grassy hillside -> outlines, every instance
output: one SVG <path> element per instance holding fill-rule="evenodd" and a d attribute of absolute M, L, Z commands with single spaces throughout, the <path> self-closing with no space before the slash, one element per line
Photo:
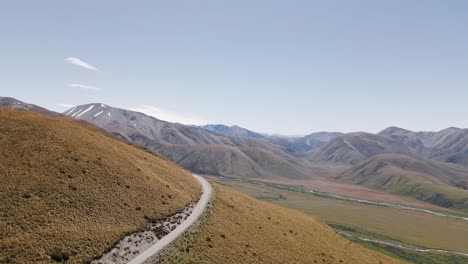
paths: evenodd
<path fill-rule="evenodd" d="M 217 184 L 214 184 L 216 194 L 211 211 L 205 217 L 200 226 L 191 233 L 180 240 L 161 257 L 161 263 L 364 263 L 400 263 L 398 260 L 373 252 L 342 238 L 328 226 L 315 219 L 300 212 L 259 201 Z"/>
<path fill-rule="evenodd" d="M 67 263 L 83 263 L 100 254 L 127 233 L 143 228 L 149 220 L 163 217 L 183 208 L 191 201 L 198 199 L 200 190 L 198 183 L 188 172 L 160 157 L 117 140 L 96 130 L 87 129 L 70 120 L 54 119 L 29 112 L 0 108 L 0 213 L 0 263 L 49 263 L 56 259 L 68 259 Z"/>
<path fill-rule="evenodd" d="M 401 155 L 378 155 L 338 174 L 337 178 L 341 180 L 363 185 L 370 187 L 387 191 L 396 194 L 409 196 L 440 206 L 455 209 L 468 210 L 468 170 L 460 166 L 439 162 L 420 160 Z"/>
<path fill-rule="evenodd" d="M 444 207 L 463 211 L 468 212 L 468 191 L 455 188 L 438 185 L 431 184 L 427 184 L 411 183 L 398 186 L 390 190 L 392 193 L 409 196 L 434 204 L 440 206 Z"/>

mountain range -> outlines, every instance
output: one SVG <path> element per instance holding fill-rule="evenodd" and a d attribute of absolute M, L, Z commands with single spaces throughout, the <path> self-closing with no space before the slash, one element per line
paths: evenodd
<path fill-rule="evenodd" d="M 87 122 L 62 116 L 50 117 L 35 112 L 43 112 L 43 109 L 32 106 L 11 107 L 9 99 L 7 107 L 0 107 L 0 173 L 1 177 L 0 192 L 0 263 L 121 263 L 140 255 L 149 247 L 169 236 L 184 220 L 192 205 L 200 199 L 200 187 L 191 173 L 164 158 L 123 139 L 119 139 Z M 320 263 L 403 263 L 398 260 L 355 244 L 344 238 L 331 228 L 315 218 L 294 210 L 259 201 L 253 198 L 213 183 L 216 195 L 211 196 L 209 207 L 203 211 L 203 218 L 165 248 L 154 263 Z M 65 113 L 80 118 L 88 114 L 94 117 L 123 118 L 128 112 L 102 105 L 93 104 Z M 190 143 L 199 142 L 188 135 L 178 134 L 187 131 L 177 126 L 173 127 L 165 122 L 153 130 L 145 131 L 148 127 L 140 127 L 142 133 L 158 135 L 158 128 L 163 136 L 167 130 L 173 132 L 175 142 Z M 144 117 L 131 112 L 129 120 L 137 122 Z M 100 257 L 107 254 L 113 254 L 117 260 L 107 259 L 101 262 Z M 205 141 L 222 140 L 206 136 Z M 123 258 L 118 258 L 117 252 L 124 251 Z M 118 135 L 125 138 L 127 129 Z M 144 121 L 159 123 L 153 119 Z"/>
<path fill-rule="evenodd" d="M 298 159 L 280 146 L 264 140 L 250 137 L 228 136 L 202 128 L 167 122 L 141 113 L 113 107 L 99 103 L 78 106 L 62 113 L 66 116 L 90 122 L 102 128 L 119 137 L 141 145 L 148 149 L 161 154 L 169 159 L 194 172 L 215 175 L 231 176 L 255 178 L 279 178 L 283 177 L 295 179 L 305 179 L 311 170 L 305 161 Z"/>
<path fill-rule="evenodd" d="M 233 126 L 228 126 L 220 124 L 212 124 L 208 125 L 200 126 L 200 128 L 217 133 L 221 135 L 237 137 L 260 138 L 264 138 L 265 136 L 261 134 L 252 131 L 235 125 Z"/>
<path fill-rule="evenodd" d="M 459 164 L 464 166 L 468 166 L 468 129 L 463 129 L 452 127 L 436 132 L 427 131 L 425 132 L 416 132 L 394 127 L 390 127 L 380 132 L 379 135 L 390 137 L 403 143 L 409 147 L 422 158 L 446 162 Z"/>
<path fill-rule="evenodd" d="M 387 191 L 394 194 L 413 197 L 439 206 L 457 209 L 466 209 L 468 202 L 468 168 L 453 164 L 436 161 L 421 160 L 402 155 L 388 154 L 379 154 L 368 159 L 339 173 L 336 177 L 339 180 L 378 189 Z"/>
<path fill-rule="evenodd" d="M 4 97 L 0 96 L 0 106 L 9 107 L 15 109 L 30 111 L 42 114 L 47 116 L 56 117 L 60 116 L 62 115 L 58 113 L 33 104 L 26 103 L 10 97 Z"/>
<path fill-rule="evenodd" d="M 415 132 L 395 127 L 389 127 L 376 134 L 361 132 L 350 133 L 328 132 L 320 132 L 301 137 L 269 136 L 236 126 L 210 125 L 199 127 L 166 122 L 148 115 L 99 103 L 92 103 L 74 107 L 62 113 L 62 116 L 92 123 L 118 137 L 142 146 L 165 157 L 189 170 L 203 174 L 265 180 L 309 180 L 318 177 L 326 177 L 332 180 L 361 185 L 402 195 L 409 195 L 439 205 L 468 209 L 468 204 L 462 201 L 468 196 L 466 189 L 468 158 L 468 129 L 449 128 L 436 132 Z M 24 103 L 11 98 L 0 98 L 0 105 L 18 108 L 55 115 L 61 115 L 36 106 Z M 417 164 L 418 171 L 400 164 Z"/>
<path fill-rule="evenodd" d="M 190 170 L 205 174 L 256 179 L 282 179 L 305 180 L 327 175 L 336 180 L 365 186 L 401 195 L 407 195 L 444 207 L 467 209 L 468 194 L 465 189 L 468 178 L 468 170 L 461 167 L 467 165 L 467 129 L 450 128 L 437 132 L 414 132 L 394 127 L 389 127 L 376 134 L 361 132 L 350 133 L 328 132 L 320 132 L 301 137 L 266 136 L 238 126 L 211 125 L 196 127 L 162 121 L 147 115 L 123 109 L 115 108 L 99 103 L 78 106 L 65 112 L 64 115 L 90 122 L 118 136 L 145 147 L 164 156 Z M 400 164 L 415 164 L 417 160 L 418 171 Z M 390 163 L 395 165 L 379 168 L 382 162 Z"/>

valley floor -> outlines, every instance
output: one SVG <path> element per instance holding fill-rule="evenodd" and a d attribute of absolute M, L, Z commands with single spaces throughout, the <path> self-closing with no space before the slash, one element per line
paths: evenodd
<path fill-rule="evenodd" d="M 443 217 L 422 212 L 394 208 L 337 199 L 304 191 L 304 189 L 298 187 L 243 180 L 228 178 L 213 178 L 215 181 L 264 201 L 299 210 L 319 218 L 340 231 L 355 230 L 350 234 L 362 236 L 364 233 L 366 238 L 382 240 L 403 245 L 410 247 L 444 249 L 468 254 L 468 221 L 459 218 Z M 394 252 L 388 251 L 389 246 L 378 245 L 357 239 L 352 240 L 375 249 L 377 247 L 382 251 L 394 256 Z M 468 217 L 463 212 L 454 212 L 450 210 L 438 211 L 434 212 L 441 212 L 459 217 Z M 406 252 L 400 254 L 408 260 L 412 260 L 414 254 Z M 423 255 L 442 255 L 435 253 L 418 252 Z M 454 262 L 440 262 L 440 263 L 463 263 L 458 261 Z M 438 263 L 439 262 L 428 262 L 417 263 Z"/>
<path fill-rule="evenodd" d="M 207 213 L 202 219 L 199 225 L 167 249 L 160 258 L 158 263 L 296 263 L 373 263 L 389 264 L 401 262 L 393 258 L 374 252 L 349 241 L 343 238 L 331 228 L 320 221 L 301 212 L 259 201 L 238 192 L 217 184 L 213 184 L 215 191 L 214 199 Z"/>

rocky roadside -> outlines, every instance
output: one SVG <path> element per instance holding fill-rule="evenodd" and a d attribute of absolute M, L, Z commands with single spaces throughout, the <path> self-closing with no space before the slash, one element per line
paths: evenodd
<path fill-rule="evenodd" d="M 190 216 L 196 203 L 192 203 L 183 210 L 163 219 L 151 222 L 145 230 L 133 233 L 126 236 L 121 240 L 111 249 L 95 260 L 91 261 L 92 264 L 108 264 L 112 263 L 121 264 L 126 263 L 150 247 L 162 238 L 178 227 L 182 223 Z"/>

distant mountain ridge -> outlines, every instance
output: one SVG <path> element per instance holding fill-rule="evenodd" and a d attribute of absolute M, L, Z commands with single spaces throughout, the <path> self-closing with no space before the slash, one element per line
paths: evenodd
<path fill-rule="evenodd" d="M 235 126 L 228 126 L 220 124 L 210 124 L 208 125 L 200 126 L 200 128 L 217 133 L 223 135 L 228 136 L 239 137 L 260 138 L 264 138 L 265 136 L 259 133 L 254 132 L 250 130 L 234 125 Z"/>
<path fill-rule="evenodd" d="M 468 210 L 468 168 L 463 167 L 453 164 L 435 161 L 421 160 L 402 155 L 388 154 L 379 154 L 356 165 L 341 172 L 336 178 L 339 180 L 382 190 L 401 195 L 410 196 L 431 203 L 441 206 L 457 209 Z"/>
<path fill-rule="evenodd" d="M 62 115 L 58 113 L 33 104 L 26 103 L 10 97 L 1 97 L 0 95 L 0 106 L 9 107 L 11 108 L 25 110 L 34 112 L 42 114 L 53 117 L 57 117 Z"/>
<path fill-rule="evenodd" d="M 420 156 L 427 159 L 436 160 L 468 166 L 468 129 L 464 129 L 452 127 L 436 132 L 428 131 L 430 132 L 415 132 L 395 127 L 388 127 L 377 134 L 392 138 L 414 148 Z"/>
<path fill-rule="evenodd" d="M 78 119 L 85 120 L 105 129 L 117 136 L 141 145 L 162 155 L 188 169 L 198 173 L 217 175 L 256 178 L 279 178 L 306 179 L 310 173 L 308 164 L 285 151 L 282 147 L 260 139 L 245 137 L 235 137 L 222 135 L 200 128 L 167 122 L 141 113 L 112 107 L 98 103 L 77 106 L 64 112 L 64 115 Z"/>
<path fill-rule="evenodd" d="M 166 144 L 185 145 L 189 146 L 221 144 L 237 148 L 253 147 L 265 150 L 274 156 L 276 160 L 286 159 L 286 163 L 294 166 L 300 163 L 301 171 L 306 163 L 319 164 L 353 165 L 379 154 L 399 154 L 426 159 L 459 164 L 468 167 L 468 129 L 464 129 L 452 127 L 436 132 L 426 131 L 416 132 L 396 127 L 389 127 L 376 134 L 361 132 L 343 134 L 339 132 L 319 132 L 301 137 L 285 137 L 264 135 L 238 126 L 210 125 L 199 127 L 193 127 L 167 122 L 132 111 L 110 107 L 104 104 L 97 103 L 78 106 L 67 110 L 62 114 L 74 118 L 89 121 L 105 129 L 122 138 L 132 141 L 144 141 L 147 145 L 149 140 L 160 140 L 158 149 L 162 150 L 161 143 L 168 153 Z M 8 97 L 0 97 L 0 106 L 4 106 L 23 109 L 45 114 L 51 116 L 61 116 L 61 114 Z M 210 170 L 210 172 L 217 172 L 222 175 L 222 168 Z M 138 132 L 129 134 L 128 130 L 133 130 Z"/>
<path fill-rule="evenodd" d="M 306 158 L 313 162 L 336 164 L 353 165 L 379 154 L 400 154 L 423 159 L 434 160 L 468 166 L 468 129 L 453 128 L 449 128 L 436 132 L 415 132 L 395 127 L 389 127 L 376 134 L 361 132 L 348 133 L 335 138 L 327 143 L 306 153 Z"/>
<path fill-rule="evenodd" d="M 361 132 L 343 134 L 338 132 L 320 132 L 301 137 L 264 136 L 260 138 L 251 137 L 250 130 L 238 127 L 220 126 L 211 130 L 227 129 L 224 134 L 202 128 L 167 122 L 141 113 L 112 107 L 101 103 L 79 105 L 57 115 L 74 118 L 83 125 L 92 123 L 116 136 L 142 146 L 171 160 L 188 169 L 197 173 L 242 178 L 307 180 L 317 176 L 324 177 L 332 176 L 336 180 L 362 185 L 402 195 L 409 195 L 435 204 L 453 208 L 464 208 L 463 204 L 468 201 L 458 199 L 460 192 L 466 192 L 468 173 L 468 129 L 449 128 L 436 132 L 415 132 L 396 127 L 389 127 L 376 134 Z M 11 98 L 0 98 L 0 105 L 48 114 L 54 113 L 38 106 L 27 104 Z M 419 164 L 415 167 L 408 167 L 408 164 Z M 236 136 L 227 136 L 227 132 Z"/>
<path fill-rule="evenodd" d="M 307 157 L 310 161 L 317 162 L 333 163 L 349 165 L 353 165 L 363 161 L 371 157 L 379 154 L 392 153 L 408 155 L 413 155 L 412 151 L 408 146 L 401 142 L 388 137 L 362 132 L 358 132 L 354 133 L 349 133 L 334 139 L 325 145 L 308 153 Z"/>
<path fill-rule="evenodd" d="M 345 134 L 338 132 L 317 132 L 301 137 L 291 137 L 271 136 L 267 137 L 266 140 L 275 144 L 279 145 L 283 147 L 290 152 L 296 155 L 301 156 L 305 155 L 309 151 L 316 149 L 324 145 L 328 142 L 336 138 L 343 136 Z"/>
<path fill-rule="evenodd" d="M 344 133 L 338 132 L 332 132 L 320 131 L 322 132 L 317 132 L 304 136 L 303 138 L 311 140 L 319 140 L 324 142 L 328 142 L 336 138 L 340 137 L 344 135 Z"/>

